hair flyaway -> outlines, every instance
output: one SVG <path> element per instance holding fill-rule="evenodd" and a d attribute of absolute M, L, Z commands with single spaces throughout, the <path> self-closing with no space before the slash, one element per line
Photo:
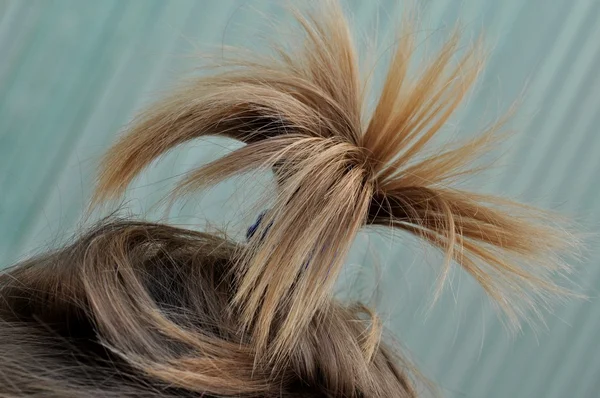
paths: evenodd
<path fill-rule="evenodd" d="M 550 299 L 571 294 L 556 282 L 569 271 L 560 254 L 571 249 L 576 241 L 555 222 L 558 216 L 501 198 L 470 192 L 452 186 L 456 181 L 477 171 L 472 162 L 494 145 L 499 127 L 497 123 L 468 141 L 437 146 L 431 143 L 467 95 L 482 68 L 483 48 L 480 42 L 460 51 L 457 29 L 434 55 L 421 63 L 415 57 L 414 23 L 404 22 L 375 104 L 367 108 L 367 99 L 375 89 L 361 73 L 348 21 L 337 1 L 321 1 L 312 9 L 294 12 L 299 46 L 274 45 L 272 55 L 225 56 L 209 73 L 190 81 L 143 112 L 108 152 L 101 163 L 93 205 L 120 197 L 146 167 L 172 149 L 203 136 L 228 137 L 245 145 L 187 174 L 175 189 L 174 196 L 205 189 L 232 177 L 254 171 L 272 171 L 277 184 L 272 204 L 249 229 L 246 243 L 163 224 L 111 219 L 103 222 L 64 247 L 17 264 L 0 275 L 0 397 L 407 397 L 419 397 L 418 371 L 382 338 L 382 324 L 374 311 L 361 303 L 345 303 L 333 296 L 333 289 L 354 238 L 361 228 L 374 225 L 415 235 L 444 254 L 440 282 L 455 263 L 473 278 L 514 324 L 546 307 Z"/>

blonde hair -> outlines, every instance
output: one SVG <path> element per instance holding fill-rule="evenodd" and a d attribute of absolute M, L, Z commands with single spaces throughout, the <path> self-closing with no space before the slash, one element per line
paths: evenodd
<path fill-rule="evenodd" d="M 567 269 L 556 254 L 572 242 L 567 234 L 550 226 L 548 214 L 510 201 L 453 188 L 448 184 L 474 171 L 469 165 L 494 142 L 499 125 L 466 142 L 432 150 L 430 143 L 464 99 L 481 69 L 481 44 L 473 45 L 454 63 L 460 39 L 456 30 L 429 64 L 419 66 L 417 76 L 409 74 L 415 39 L 407 30 L 399 38 L 377 103 L 371 115 L 364 110 L 369 87 L 361 77 L 347 19 L 336 2 L 327 0 L 315 11 L 295 14 L 305 43 L 292 51 L 276 45 L 274 57 L 254 55 L 241 59 L 224 59 L 214 73 L 193 80 L 143 113 L 103 159 L 93 205 L 121 196 L 135 177 L 163 154 L 187 141 L 208 135 L 234 138 L 246 145 L 188 174 L 176 189 L 174 195 L 205 188 L 236 175 L 256 170 L 273 170 L 278 183 L 273 204 L 246 245 L 210 235 L 167 226 L 127 221 L 105 223 L 63 250 L 23 263 L 0 277 L 2 350 L 1 371 L 6 381 L 0 389 L 7 396 L 34 394 L 52 395 L 183 396 L 202 392 L 213 396 L 417 397 L 410 365 L 381 342 L 381 323 L 373 311 L 361 304 L 344 305 L 331 295 L 349 248 L 360 228 L 370 225 L 399 229 L 421 237 L 446 255 L 441 281 L 454 261 L 472 276 L 514 322 L 551 296 L 566 293 L 552 278 Z M 82 364 L 76 376 L 65 375 L 60 365 Z"/>

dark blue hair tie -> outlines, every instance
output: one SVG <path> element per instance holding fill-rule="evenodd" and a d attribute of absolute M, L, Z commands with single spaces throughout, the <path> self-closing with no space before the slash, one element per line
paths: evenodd
<path fill-rule="evenodd" d="M 258 217 L 254 224 L 250 226 L 247 230 L 246 237 L 248 241 L 252 238 L 262 222 L 267 212 L 265 209 Z M 268 231 L 272 225 L 272 221 L 267 227 L 263 233 L 262 238 L 263 239 Z"/>

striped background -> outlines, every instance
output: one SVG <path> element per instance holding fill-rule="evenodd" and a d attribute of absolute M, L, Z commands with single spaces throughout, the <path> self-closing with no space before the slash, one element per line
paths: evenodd
<path fill-rule="evenodd" d="M 268 36 L 281 10 L 276 1 L 252 0 L 0 0 L 0 266 L 8 265 L 25 256 L 59 244 L 80 225 L 99 156 L 138 109 L 157 96 L 179 76 L 192 70 L 199 61 L 191 54 L 211 45 L 230 44 L 254 46 L 259 35 Z M 600 148 L 600 0 L 420 0 L 425 30 L 440 40 L 460 16 L 468 38 L 483 30 L 492 50 L 488 66 L 478 88 L 461 111 L 461 124 L 450 128 L 447 134 L 463 134 L 501 114 L 515 99 L 522 98 L 521 109 L 510 127 L 520 132 L 502 148 L 505 156 L 491 172 L 468 183 L 477 189 L 511 196 L 573 216 L 588 231 L 597 232 L 600 219 L 599 186 Z M 477 286 L 461 273 L 455 273 L 451 287 L 431 312 L 425 312 L 437 258 L 408 237 L 387 238 L 366 233 L 359 236 L 342 282 L 353 285 L 353 294 L 366 297 L 377 284 L 379 307 L 393 333 L 400 339 L 425 373 L 440 385 L 446 397 L 600 397 L 600 302 L 594 299 L 600 282 L 599 254 L 592 243 L 577 280 L 592 300 L 561 306 L 537 328 L 526 327 L 519 336 L 509 337 Z M 239 209 L 256 199 L 262 185 L 231 182 L 166 214 L 153 205 L 173 182 L 168 178 L 223 154 L 233 143 L 211 139 L 175 150 L 135 183 L 122 207 L 129 213 L 194 226 L 227 225 L 234 234 L 252 221 L 252 215 L 244 216 Z M 361 35 L 377 32 L 385 45 L 402 2 L 355 0 L 345 2 Z"/>

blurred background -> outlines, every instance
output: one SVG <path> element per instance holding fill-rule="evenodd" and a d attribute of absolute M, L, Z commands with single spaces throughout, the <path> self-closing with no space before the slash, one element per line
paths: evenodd
<path fill-rule="evenodd" d="M 0 0 L 0 268 L 62 243 L 88 223 L 83 217 L 93 184 L 94 170 L 102 153 L 141 108 L 158 97 L 177 79 L 194 72 L 203 50 L 228 45 L 262 48 L 257 38 L 279 34 L 288 19 L 278 1 L 252 0 Z M 416 0 L 425 33 L 439 43 L 458 19 L 463 21 L 466 43 L 483 31 L 490 51 L 489 62 L 478 86 L 445 134 L 456 136 L 469 133 L 500 116 L 518 99 L 519 111 L 508 127 L 518 133 L 498 150 L 503 156 L 490 172 L 468 181 L 471 188 L 486 192 L 498 193 L 566 214 L 580 224 L 582 231 L 597 232 L 600 219 L 600 44 L 600 0 Z M 365 232 L 358 237 L 341 284 L 350 287 L 351 295 L 376 303 L 392 334 L 399 339 L 425 375 L 439 385 L 445 397 L 561 397 L 590 398 L 600 396 L 600 303 L 596 298 L 600 281 L 599 253 L 592 241 L 575 280 L 592 299 L 560 306 L 534 327 L 525 326 L 519 335 L 510 337 L 482 292 L 466 275 L 456 272 L 440 301 L 428 312 L 427 305 L 439 258 L 407 236 L 386 237 Z M 219 156 L 238 144 L 221 140 L 205 140 L 178 148 L 148 170 L 133 185 L 120 207 L 122 213 L 197 228 L 226 228 L 233 236 L 252 223 L 256 212 L 240 210 L 255 202 L 265 182 L 232 181 L 168 211 L 158 202 L 174 183 L 173 177 Z M 383 65 L 404 4 L 395 0 L 344 0 L 359 39 L 377 36 Z"/>

